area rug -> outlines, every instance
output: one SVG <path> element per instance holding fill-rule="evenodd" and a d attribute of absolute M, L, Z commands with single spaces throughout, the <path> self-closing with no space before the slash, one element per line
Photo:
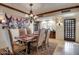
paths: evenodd
<path fill-rule="evenodd" d="M 40 48 L 39 47 L 38 52 L 37 54 L 36 50 L 33 50 L 31 54 L 32 55 L 53 55 L 54 52 L 57 45 L 56 43 L 50 43 L 48 48 L 47 49 L 43 48 L 42 49 Z"/>
<path fill-rule="evenodd" d="M 36 49 L 31 50 L 31 54 L 30 55 L 53 55 L 54 52 L 57 45 L 56 43 L 49 43 L 49 46 L 46 50 L 45 47 L 41 48 L 38 49 L 38 54 L 36 50 Z M 17 54 L 14 55 L 29 55 L 27 54 L 26 53 L 25 51 L 22 51 Z M 8 54 L 4 53 L 6 54 L 0 54 L 1 55 L 10 55 L 12 54 Z M 1 51 L 2 53 L 2 50 Z M 4 50 L 4 52 L 5 52 L 5 51 Z"/>

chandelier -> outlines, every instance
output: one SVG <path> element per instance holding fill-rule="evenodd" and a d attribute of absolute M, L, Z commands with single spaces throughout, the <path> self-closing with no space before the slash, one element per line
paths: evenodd
<path fill-rule="evenodd" d="M 33 9 L 32 11 L 33 4 L 31 2 L 29 5 L 31 9 L 30 10 L 29 15 L 25 15 L 25 17 L 26 17 L 31 20 L 29 21 L 31 22 L 36 20 L 38 16 L 37 16 L 33 14 Z"/>

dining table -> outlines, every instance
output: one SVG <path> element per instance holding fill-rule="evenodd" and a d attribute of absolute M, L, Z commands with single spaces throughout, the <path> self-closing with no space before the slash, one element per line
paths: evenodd
<path fill-rule="evenodd" d="M 27 49 L 26 53 L 27 51 L 27 54 L 31 54 L 30 49 L 31 51 L 31 43 L 35 41 L 37 41 L 37 39 L 39 35 L 40 34 L 30 34 L 32 35 L 28 34 L 30 35 L 25 34 L 23 35 L 22 35 L 18 37 L 16 37 L 17 40 L 25 43 L 25 46 L 27 46 L 26 50 Z"/>

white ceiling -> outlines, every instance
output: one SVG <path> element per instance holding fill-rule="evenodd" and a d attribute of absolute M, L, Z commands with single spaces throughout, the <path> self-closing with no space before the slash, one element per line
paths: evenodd
<path fill-rule="evenodd" d="M 79 5 L 79 3 L 34 3 L 33 8 L 33 13 L 36 14 L 41 14 L 42 13 L 51 11 L 63 8 L 70 7 L 74 6 Z M 30 8 L 29 3 L 4 3 L 7 5 L 18 9 L 26 12 L 29 13 Z"/>

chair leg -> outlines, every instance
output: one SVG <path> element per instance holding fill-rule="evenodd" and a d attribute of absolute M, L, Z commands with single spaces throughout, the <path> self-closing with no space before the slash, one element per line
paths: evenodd
<path fill-rule="evenodd" d="M 27 45 L 28 44 L 24 43 L 26 51 L 25 49 L 25 55 L 27 55 Z"/>
<path fill-rule="evenodd" d="M 46 49 L 48 53 L 49 51 L 49 49 L 48 44 L 45 44 L 45 51 Z"/>
<path fill-rule="evenodd" d="M 25 54 L 26 56 L 27 54 L 27 48 Z"/>
<path fill-rule="evenodd" d="M 42 48 L 43 51 L 45 49 L 43 47 L 45 46 L 41 46 Z"/>
<path fill-rule="evenodd" d="M 39 54 L 38 51 L 38 47 L 36 47 L 37 51 L 37 56 Z"/>
<path fill-rule="evenodd" d="M 45 49 L 47 49 L 47 43 L 45 46 Z"/>
<path fill-rule="evenodd" d="M 49 48 L 49 41 L 47 41 L 47 45 Z"/>
<path fill-rule="evenodd" d="M 49 42 L 47 41 L 46 45 L 45 43 L 45 48 L 47 51 L 48 54 L 49 52 Z"/>

